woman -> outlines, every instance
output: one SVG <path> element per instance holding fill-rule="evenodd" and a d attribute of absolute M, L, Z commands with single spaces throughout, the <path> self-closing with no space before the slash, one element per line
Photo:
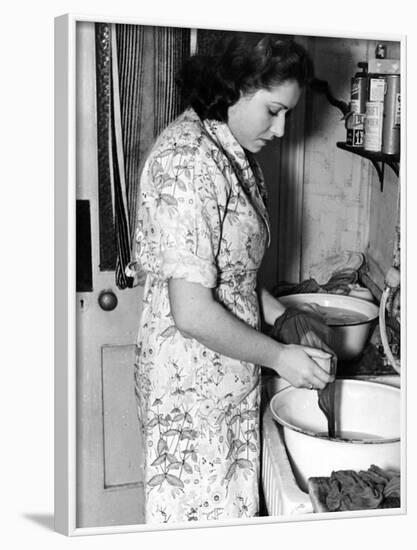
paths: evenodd
<path fill-rule="evenodd" d="M 309 64 L 305 51 L 297 44 L 267 36 L 254 42 L 252 35 L 233 35 L 210 57 L 192 57 L 184 67 L 180 82 L 191 106 L 160 135 L 145 165 L 140 184 L 141 195 L 136 236 L 136 261 L 146 275 L 143 305 L 139 331 L 136 371 L 136 394 L 146 449 L 146 522 L 173 522 L 250 517 L 258 514 L 260 365 L 268 367 L 297 387 L 322 389 L 333 378 L 316 362 L 330 357 L 326 352 L 298 345 L 284 345 L 259 331 L 261 310 L 265 322 L 271 325 L 284 313 L 284 307 L 265 290 L 256 288 L 256 277 L 269 237 L 268 216 L 265 205 L 265 190 L 260 169 L 252 157 L 270 140 L 284 135 L 286 114 L 296 106 L 309 75 Z"/>

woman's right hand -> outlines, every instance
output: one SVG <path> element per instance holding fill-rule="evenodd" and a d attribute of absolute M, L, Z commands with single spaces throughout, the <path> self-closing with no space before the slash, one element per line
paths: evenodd
<path fill-rule="evenodd" d="M 291 344 L 287 345 L 281 344 L 281 350 L 277 357 L 274 369 L 278 374 L 289 382 L 293 386 L 299 388 L 318 389 L 322 389 L 329 383 L 334 381 L 334 375 L 330 375 L 331 355 L 324 351 L 311 347 Z"/>

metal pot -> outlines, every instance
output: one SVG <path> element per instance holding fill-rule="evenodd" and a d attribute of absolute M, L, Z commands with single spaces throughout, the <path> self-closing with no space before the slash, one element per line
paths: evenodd
<path fill-rule="evenodd" d="M 357 358 L 362 352 L 378 319 L 379 311 L 378 307 L 369 301 L 358 298 L 336 294 L 318 293 L 306 293 L 284 296 L 279 298 L 280 302 L 286 306 L 296 307 L 302 304 L 316 304 L 321 307 L 326 308 L 339 308 L 362 314 L 363 319 L 359 322 L 354 322 L 347 320 L 345 324 L 340 324 L 334 325 L 328 323 L 332 328 L 332 337 L 331 346 L 341 361 L 349 361 Z"/>

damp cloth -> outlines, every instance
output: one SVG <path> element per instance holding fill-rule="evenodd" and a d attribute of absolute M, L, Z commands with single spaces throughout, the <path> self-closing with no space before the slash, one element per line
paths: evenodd
<path fill-rule="evenodd" d="M 281 316 L 277 318 L 270 332 L 270 336 L 276 340 L 286 344 L 296 344 L 308 346 L 328 352 L 331 356 L 331 369 L 330 373 L 336 377 L 337 364 L 337 356 L 329 346 L 331 339 L 331 333 L 332 329 L 326 325 L 321 315 L 312 310 L 308 311 L 293 307 L 288 307 Z M 329 437 L 335 437 L 334 391 L 335 386 L 334 382 L 326 385 L 324 389 L 318 390 L 318 403 L 320 408 L 327 418 Z"/>
<path fill-rule="evenodd" d="M 272 291 L 273 296 L 278 297 L 291 294 L 306 293 L 328 293 L 344 295 L 348 295 L 352 291 L 352 286 L 358 282 L 360 272 L 347 270 L 335 273 L 328 282 L 320 286 L 315 279 L 311 278 L 295 284 L 282 281 L 275 286 Z"/>
<path fill-rule="evenodd" d="M 346 252 L 339 255 L 328 258 L 318 264 L 310 270 L 310 277 L 298 283 L 294 283 L 283 281 L 279 281 L 275 286 L 272 291 L 273 296 L 277 297 L 290 294 L 307 293 L 331 293 L 344 295 L 348 295 L 351 291 L 352 285 L 357 283 L 359 279 L 359 271 L 365 262 L 365 256 L 361 253 Z"/>
<path fill-rule="evenodd" d="M 400 506 L 400 473 L 389 470 L 385 470 L 373 464 L 367 471 L 340 470 L 332 472 L 329 481 L 329 490 L 326 499 L 326 505 L 330 511 L 345 511 L 369 509 L 384 508 L 394 508 Z"/>

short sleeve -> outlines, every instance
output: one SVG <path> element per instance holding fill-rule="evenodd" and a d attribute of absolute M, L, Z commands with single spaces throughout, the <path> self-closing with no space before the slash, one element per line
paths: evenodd
<path fill-rule="evenodd" d="M 212 288 L 216 286 L 217 278 L 216 253 L 219 244 L 220 226 L 218 202 L 213 179 L 213 171 L 210 167 L 210 158 L 206 157 L 197 149 L 185 145 L 181 146 L 177 145 L 152 156 L 147 166 L 146 183 L 146 197 L 145 204 L 148 211 L 149 222 L 152 226 L 150 236 L 154 241 L 153 251 L 157 257 L 157 263 L 162 279 L 181 278 Z"/>

